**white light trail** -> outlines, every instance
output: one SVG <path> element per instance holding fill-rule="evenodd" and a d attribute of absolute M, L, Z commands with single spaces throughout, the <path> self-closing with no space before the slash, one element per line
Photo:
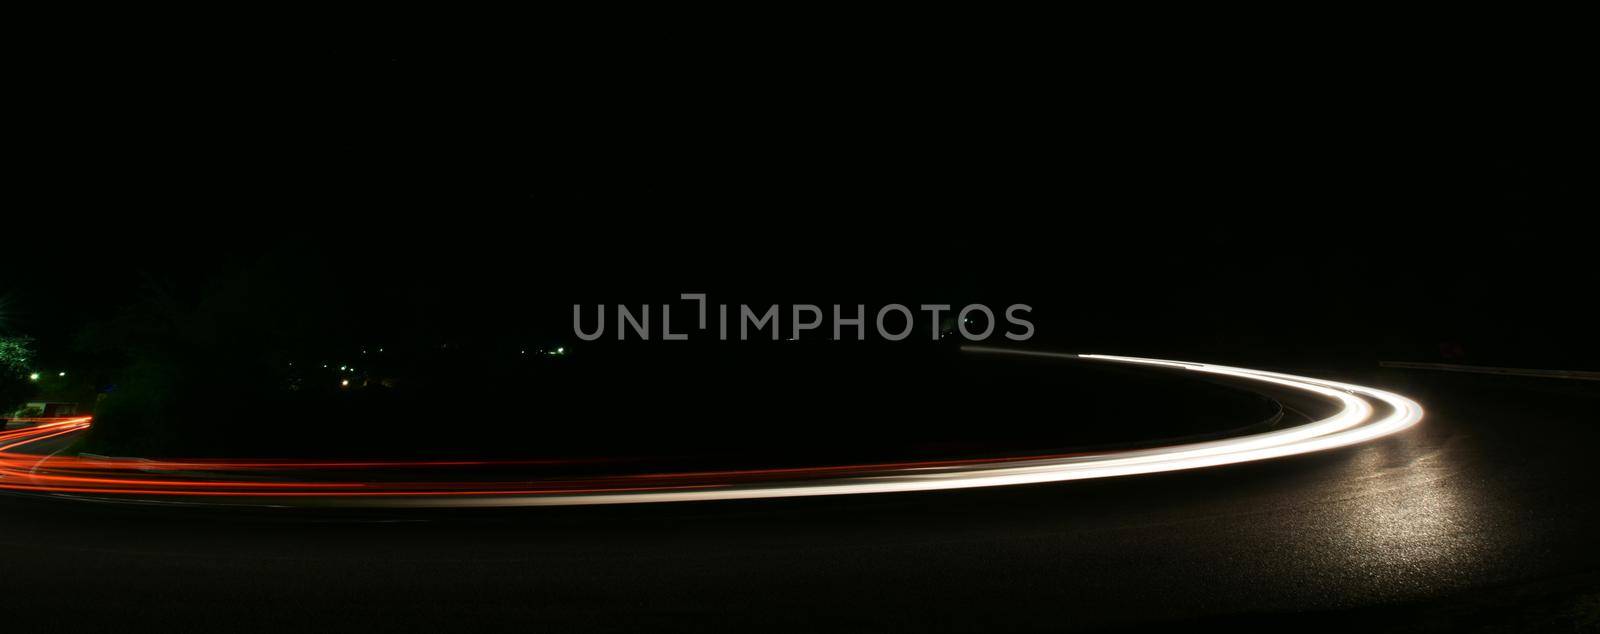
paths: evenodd
<path fill-rule="evenodd" d="M 1423 408 L 1415 401 L 1388 391 L 1334 381 L 1211 364 L 1093 354 L 1080 355 L 969 346 L 964 351 L 1084 360 L 1141 365 L 1227 376 L 1295 389 L 1340 403 L 1342 409 L 1333 416 L 1288 429 L 1214 441 L 1072 457 L 1032 459 L 954 467 L 921 467 L 872 475 L 794 483 L 743 485 L 685 490 L 437 500 L 388 500 L 383 502 L 413 506 L 526 506 L 607 504 L 744 499 L 926 491 L 1043 483 L 1177 471 L 1284 457 L 1357 444 L 1409 428 L 1423 419 Z M 1369 398 L 1382 402 L 1391 411 L 1376 420 Z"/>

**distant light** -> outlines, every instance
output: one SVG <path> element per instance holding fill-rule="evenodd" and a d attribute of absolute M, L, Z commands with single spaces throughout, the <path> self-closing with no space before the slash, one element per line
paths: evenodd
<path fill-rule="evenodd" d="M 64 371 L 60 372 L 58 374 L 59 377 L 65 377 L 67 373 Z"/>
<path fill-rule="evenodd" d="M 40 379 L 40 373 L 36 372 L 30 374 L 30 380 L 36 381 Z"/>
<path fill-rule="evenodd" d="M 341 387 L 347 387 L 350 385 L 350 381 L 347 379 L 341 381 Z"/>
<path fill-rule="evenodd" d="M 556 350 L 556 354 L 564 354 L 564 347 L 558 347 Z"/>
<path fill-rule="evenodd" d="M 347 370 L 347 366 L 341 365 L 339 368 L 339 370 L 343 371 Z"/>

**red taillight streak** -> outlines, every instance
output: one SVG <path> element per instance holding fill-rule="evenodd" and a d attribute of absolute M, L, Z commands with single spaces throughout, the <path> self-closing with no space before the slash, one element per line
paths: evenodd
<path fill-rule="evenodd" d="M 857 465 L 598 476 L 537 481 L 413 481 L 395 482 L 243 481 L 226 477 L 231 471 L 277 470 L 364 469 L 419 470 L 463 466 L 517 466 L 608 461 L 603 459 L 575 461 L 557 460 L 435 460 L 401 461 L 206 460 L 174 460 L 86 459 L 75 456 L 51 456 L 17 453 L 22 447 L 87 429 L 92 422 L 89 417 L 40 420 L 34 427 L 0 432 L 0 489 L 31 492 L 239 497 L 442 496 L 544 495 L 704 489 L 737 484 L 787 479 L 798 476 L 855 474 L 894 468 L 925 468 L 1002 462 L 1008 459 L 983 459 L 861 464 Z M 161 470 L 214 471 L 201 478 L 157 477 L 142 472 Z"/>

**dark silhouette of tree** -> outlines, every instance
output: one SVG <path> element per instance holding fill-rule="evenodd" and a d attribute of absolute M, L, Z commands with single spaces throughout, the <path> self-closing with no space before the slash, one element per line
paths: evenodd
<path fill-rule="evenodd" d="M 0 415 L 8 415 L 19 407 L 34 394 L 36 387 L 31 375 L 32 339 L 25 336 L 0 337 Z"/>

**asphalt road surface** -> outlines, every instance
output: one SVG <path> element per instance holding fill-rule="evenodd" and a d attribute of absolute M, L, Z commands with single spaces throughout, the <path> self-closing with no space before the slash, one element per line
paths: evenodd
<path fill-rule="evenodd" d="M 1123 478 L 959 491 L 614 507 L 360 513 L 131 507 L 17 497 L 0 497 L 0 590 L 7 631 L 159 629 L 166 632 L 383 630 L 388 631 L 985 631 L 1165 628 L 1193 623 L 1240 627 L 1431 631 L 1600 629 L 1600 497 L 1594 488 L 1600 391 L 1582 382 L 1386 372 L 1331 377 L 1398 391 L 1421 401 L 1429 416 L 1419 427 L 1363 445 L 1265 462 Z"/>

